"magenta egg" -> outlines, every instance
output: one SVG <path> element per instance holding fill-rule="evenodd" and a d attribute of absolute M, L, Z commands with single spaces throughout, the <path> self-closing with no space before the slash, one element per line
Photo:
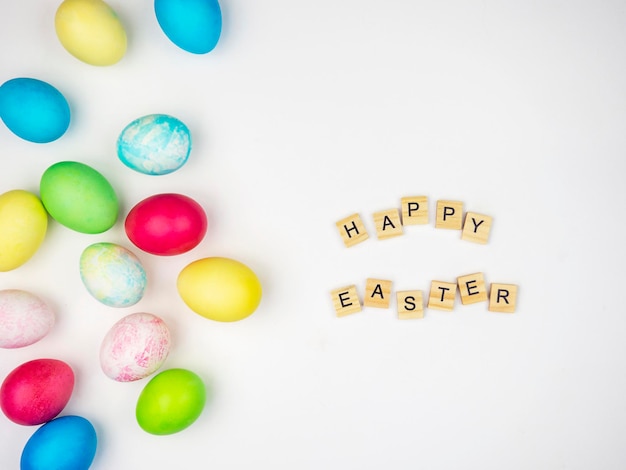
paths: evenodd
<path fill-rule="evenodd" d="M 206 213 L 200 204 L 188 196 L 172 193 L 152 195 L 138 203 L 130 210 L 125 220 L 125 231 L 131 242 L 140 249 L 151 254 L 166 256 L 181 254 L 191 250 L 203 240 L 208 226 Z"/>
<path fill-rule="evenodd" d="M 65 407 L 70 399 L 74 386 L 74 373 L 70 366 L 62 361 L 54 359 L 37 359 L 22 364 L 9 373 L 0 387 L 0 407 L 5 415 L 13 422 L 23 425 L 38 425 L 49 421 L 56 417 Z"/>

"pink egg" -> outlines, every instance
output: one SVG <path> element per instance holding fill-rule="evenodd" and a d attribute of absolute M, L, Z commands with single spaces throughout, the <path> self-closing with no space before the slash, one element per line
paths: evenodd
<path fill-rule="evenodd" d="M 201 205 L 188 196 L 172 193 L 152 195 L 138 203 L 130 210 L 125 220 L 125 230 L 128 237 L 133 244 L 142 250 L 155 255 L 168 256 L 184 253 L 196 247 L 203 239 L 207 231 L 208 222 L 206 214 Z"/>
<path fill-rule="evenodd" d="M 0 290 L 0 348 L 12 349 L 28 346 L 40 340 L 50 332 L 55 322 L 55 314 L 47 304 L 34 294 L 18 289 Z"/>
<path fill-rule="evenodd" d="M 100 354 L 100 363 L 103 371 L 110 378 L 120 382 L 128 382 L 137 380 L 147 377 L 161 367 L 169 353 L 171 340 L 169 329 L 162 319 L 150 313 L 134 313 L 123 318 L 113 325 L 106 335 L 101 345 Z"/>
<path fill-rule="evenodd" d="M 72 394 L 74 385 L 74 374 L 70 366 L 62 361 L 54 359 L 37 359 L 22 364 L 9 373 L 0 387 L 0 407 L 6 416 L 13 422 L 23 425 L 38 425 L 49 421 L 56 417 L 66 406 Z"/>

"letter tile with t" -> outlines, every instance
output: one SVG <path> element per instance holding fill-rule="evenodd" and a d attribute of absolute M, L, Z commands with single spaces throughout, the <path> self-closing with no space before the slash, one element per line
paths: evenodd
<path fill-rule="evenodd" d="M 454 309 L 454 305 L 456 296 L 457 283 L 450 283 L 439 281 L 432 281 L 428 302 L 428 308 L 440 310 L 451 311 Z"/>

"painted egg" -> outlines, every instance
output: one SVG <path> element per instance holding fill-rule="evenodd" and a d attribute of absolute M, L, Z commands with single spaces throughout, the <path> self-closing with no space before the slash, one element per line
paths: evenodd
<path fill-rule="evenodd" d="M 174 434 L 188 427 L 195 422 L 202 412 L 206 401 L 206 390 L 203 381 L 197 374 L 185 369 L 171 369 L 161 372 L 151 379 L 141 392 L 136 405 L 136 416 L 138 423 L 143 430 L 151 434 L 160 435 Z"/>
<path fill-rule="evenodd" d="M 24 190 L 13 190 L 0 195 L 0 272 L 6 272 L 17 268 L 27 262 L 39 248 L 43 241 L 47 231 L 48 215 L 41 201 L 36 195 Z"/>
<path fill-rule="evenodd" d="M 72 394 L 74 385 L 74 374 L 70 366 L 62 361 L 54 359 L 37 359 L 22 364 L 9 373 L 0 387 L 0 407 L 6 416 L 13 422 L 23 425 L 37 425 L 49 421 L 55 417 L 64 409 Z"/>
<path fill-rule="evenodd" d="M 212 320 L 227 322 L 239 321 L 251 315 L 257 308 L 261 301 L 262 291 L 261 283 L 255 273 L 246 265 L 236 260 L 220 257 L 210 257 L 197 260 L 187 265 L 180 273 L 177 280 L 177 288 L 180 296 L 189 308 L 200 315 Z"/>
<path fill-rule="evenodd" d="M 189 197 L 179 194 L 166 193 L 151 196 L 141 201 L 132 208 L 125 219 L 125 230 L 130 241 L 142 250 L 152 254 L 166 256 L 184 253 L 196 247 L 203 239 L 207 230 L 207 217 L 202 207 L 194 200 Z"/>
<path fill-rule="evenodd" d="M 113 188 L 104 176 L 88 165 L 79 162 L 65 161 L 51 165 L 43 174 L 40 183 L 40 194 L 44 207 L 53 219 L 65 226 L 78 232 L 90 234 L 102 233 L 112 227 L 117 219 L 119 207 L 117 196 Z"/>
<path fill-rule="evenodd" d="M 205 54 L 214 49 L 220 38 L 222 27 L 222 14 L 218 0 L 155 0 L 154 7 L 157 20 L 164 34 L 177 46 L 185 51 L 197 54 Z"/>
<path fill-rule="evenodd" d="M 101 0 L 64 0 L 58 7 L 55 17 L 55 28 L 57 36 L 65 49 L 76 58 L 88 64 L 99 66 L 105 66 L 117 63 L 125 54 L 127 47 L 127 36 L 123 25 L 115 11 L 106 3 Z"/>
<path fill-rule="evenodd" d="M 97 300 L 110 307 L 128 307 L 134 305 L 143 297 L 147 283 L 146 272 L 138 257 L 126 248 L 113 243 L 99 242 L 88 246 L 82 253 L 80 259 L 80 276 L 88 292 Z"/>
<path fill-rule="evenodd" d="M 36 143 L 48 143 L 58 139 L 66 132 L 70 123 L 70 109 L 66 98 L 53 86 L 46 82 L 37 79 L 24 77 L 8 80 L 0 88 L 0 117 L 10 131 L 22 139 Z"/>
<path fill-rule="evenodd" d="M 35 431 L 24 447 L 21 455 L 20 470 L 48 470 L 52 469 L 67 470 L 87 470 L 94 460 L 97 448 L 97 434 L 91 422 L 80 416 L 69 415 L 56 418 L 46 423 Z"/>
<path fill-rule="evenodd" d="M 40 340 L 50 332 L 55 323 L 55 315 L 52 309 L 42 300 L 38 296 L 26 291 L 15 289 L 0 290 L 0 348 L 12 349 L 28 346 Z"/>
<path fill-rule="evenodd" d="M 138 380 L 149 376 L 161 367 L 169 354 L 171 341 L 169 329 L 162 319 L 150 313 L 134 313 L 123 318 L 113 325 L 103 340 L 100 350 L 100 362 L 102 369 L 107 376 L 119 382 L 128 382 Z"/>
<path fill-rule="evenodd" d="M 124 165 L 138 172 L 149 175 L 164 175 L 175 171 L 184 165 L 188 159 L 191 149 L 191 137 L 190 132 L 186 125 L 176 118 L 163 114 L 151 114 L 137 119 L 126 126 L 120 135 L 117 142 L 117 155 Z"/>

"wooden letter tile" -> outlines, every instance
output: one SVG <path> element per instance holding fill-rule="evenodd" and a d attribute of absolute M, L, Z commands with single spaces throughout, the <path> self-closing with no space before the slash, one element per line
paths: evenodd
<path fill-rule="evenodd" d="M 402 221 L 403 225 L 414 225 L 427 224 L 429 219 L 428 204 L 428 198 L 425 196 L 414 196 L 410 197 L 403 197 L 401 200 L 401 205 Z"/>
<path fill-rule="evenodd" d="M 438 281 L 432 281 L 429 295 L 428 308 L 450 311 L 453 310 L 454 306 L 457 286 L 455 283 L 449 283 Z"/>
<path fill-rule="evenodd" d="M 488 310 L 492 312 L 507 313 L 514 313 L 516 308 L 517 298 L 517 285 L 492 283 L 490 286 L 490 297 Z"/>
<path fill-rule="evenodd" d="M 359 214 L 356 213 L 337 222 L 336 225 L 338 229 L 346 247 L 350 247 L 368 239 L 369 236 Z"/>
<path fill-rule="evenodd" d="M 351 285 L 342 288 L 336 289 L 331 292 L 331 296 L 337 317 L 341 317 L 361 311 L 361 303 L 360 303 L 355 285 Z"/>
<path fill-rule="evenodd" d="M 466 305 L 484 301 L 488 299 L 487 291 L 484 280 L 484 277 L 482 273 L 477 273 L 469 275 L 457 277 L 457 281 L 462 304 Z"/>
<path fill-rule="evenodd" d="M 392 282 L 387 280 L 371 279 L 367 279 L 366 282 L 364 300 L 364 306 L 380 308 L 388 308 L 390 303 L 391 290 L 392 286 Z"/>
<path fill-rule="evenodd" d="M 396 301 L 397 305 L 398 319 L 420 319 L 424 317 L 423 298 L 423 294 L 421 290 L 408 290 L 406 291 L 400 291 L 396 293 Z"/>
<path fill-rule="evenodd" d="M 462 239 L 473 242 L 483 244 L 487 243 L 492 224 L 492 217 L 490 216 L 479 214 L 471 212 L 467 212 L 462 232 Z"/>
<path fill-rule="evenodd" d="M 436 207 L 436 219 L 435 226 L 436 228 L 460 230 L 462 228 L 463 218 L 463 202 L 458 201 L 438 200 Z"/>
<path fill-rule="evenodd" d="M 403 229 L 398 210 L 394 208 L 394 209 L 387 210 L 374 213 L 373 217 L 376 229 L 378 239 L 381 240 L 401 235 L 403 234 Z"/>

